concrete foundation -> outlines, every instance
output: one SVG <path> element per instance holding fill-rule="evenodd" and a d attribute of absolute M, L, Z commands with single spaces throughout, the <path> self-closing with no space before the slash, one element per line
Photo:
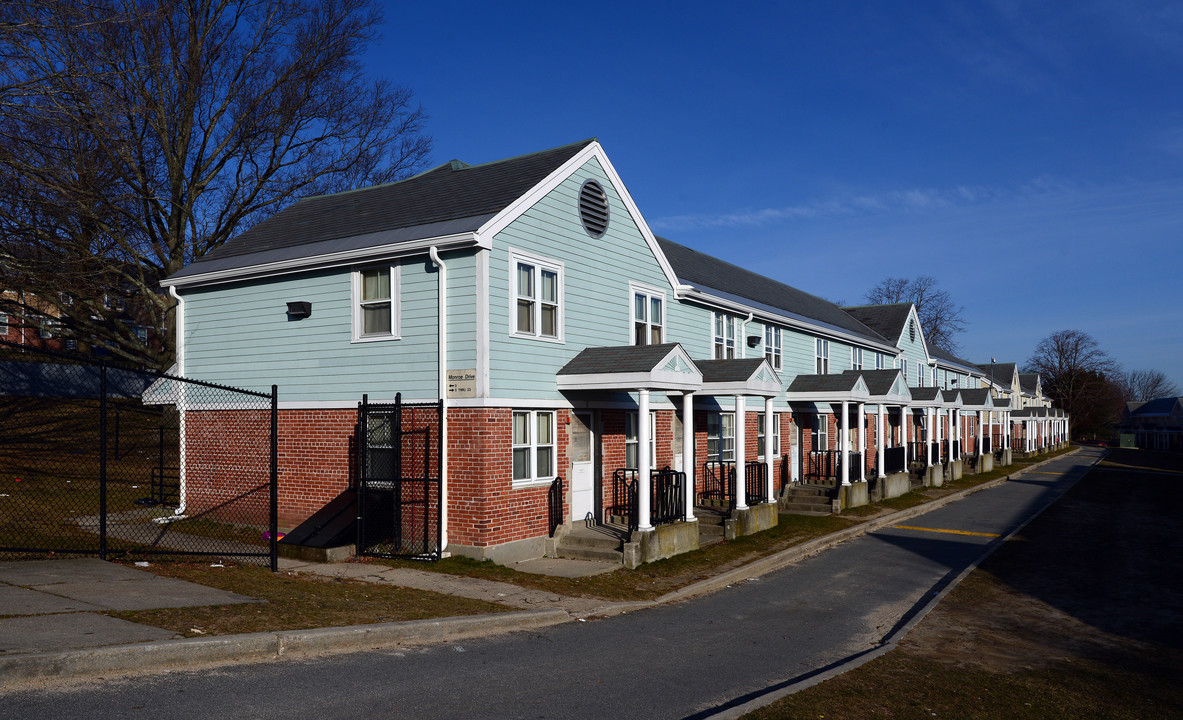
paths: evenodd
<path fill-rule="evenodd" d="M 453 543 L 448 544 L 446 551 L 454 555 L 467 557 L 480 561 L 488 560 L 501 565 L 510 565 L 523 561 L 543 557 L 549 554 L 553 554 L 555 545 L 554 539 L 547 537 L 538 537 L 509 542 L 491 546 L 472 546 Z"/>
<path fill-rule="evenodd" d="M 342 562 L 357 554 L 353 544 L 336 547 L 322 548 L 300 545 L 280 543 L 277 546 L 279 556 L 302 561 L 327 563 Z"/>
<path fill-rule="evenodd" d="M 624 543 L 623 552 L 623 563 L 626 568 L 634 569 L 644 563 L 651 562 L 694 550 L 699 547 L 699 535 L 698 520 L 687 522 L 679 522 L 656 526 L 653 530 L 633 533 L 631 542 Z M 773 508 L 775 516 L 775 504 L 771 504 Z"/>
<path fill-rule="evenodd" d="M 959 459 L 948 462 L 948 471 L 946 474 L 946 478 L 950 481 L 954 481 L 959 479 L 963 476 L 964 468 L 964 459 Z"/>
<path fill-rule="evenodd" d="M 750 506 L 744 510 L 735 510 L 731 519 L 734 523 L 731 529 L 725 529 L 725 537 L 729 531 L 730 534 L 727 539 L 753 534 L 774 527 L 778 524 L 778 507 L 776 503 L 763 503 Z"/>
<path fill-rule="evenodd" d="M 910 491 L 911 479 L 909 473 L 896 473 L 887 476 L 882 481 L 883 495 L 882 499 L 887 499 L 901 496 Z"/>
<path fill-rule="evenodd" d="M 842 504 L 842 509 L 863 506 L 870 503 L 868 482 L 853 482 L 848 486 L 842 486 L 839 498 Z"/>
<path fill-rule="evenodd" d="M 941 487 L 944 482 L 944 466 L 940 465 L 932 465 L 927 468 L 925 479 L 925 485 L 929 487 Z"/>
<path fill-rule="evenodd" d="M 1008 466 L 1012 464 L 1013 460 L 1013 453 L 1012 449 L 1007 448 L 1002 451 L 1002 457 L 999 466 Z"/>
<path fill-rule="evenodd" d="M 978 473 L 984 473 L 992 471 L 994 466 L 994 457 L 992 453 L 985 453 L 985 454 L 978 456 L 975 471 Z"/>

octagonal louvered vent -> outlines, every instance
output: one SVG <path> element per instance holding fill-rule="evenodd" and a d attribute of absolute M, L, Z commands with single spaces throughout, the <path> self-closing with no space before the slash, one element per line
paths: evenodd
<path fill-rule="evenodd" d="M 579 196 L 579 210 L 582 223 L 587 233 L 594 238 L 598 238 L 604 235 L 608 226 L 609 218 L 609 208 L 606 194 L 600 184 L 594 180 L 588 180 L 582 186 Z"/>
<path fill-rule="evenodd" d="M 915 323 L 913 319 L 909 319 L 909 326 L 910 340 L 915 343 L 916 335 Z"/>

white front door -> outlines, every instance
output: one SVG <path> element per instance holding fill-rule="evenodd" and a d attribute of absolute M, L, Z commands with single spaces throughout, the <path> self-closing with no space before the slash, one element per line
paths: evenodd
<path fill-rule="evenodd" d="M 595 439 L 593 429 L 593 417 L 591 413 L 576 412 L 571 427 L 571 469 L 570 476 L 571 498 L 571 520 L 584 520 L 589 513 L 594 514 L 594 497 Z"/>

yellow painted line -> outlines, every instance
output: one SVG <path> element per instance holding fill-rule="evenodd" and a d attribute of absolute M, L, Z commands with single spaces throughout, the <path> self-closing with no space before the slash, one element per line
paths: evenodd
<path fill-rule="evenodd" d="M 933 532 L 974 536 L 987 537 L 1000 537 L 999 534 L 986 533 L 947 529 L 930 528 L 913 526 L 896 525 L 895 528 L 900 529 Z"/>

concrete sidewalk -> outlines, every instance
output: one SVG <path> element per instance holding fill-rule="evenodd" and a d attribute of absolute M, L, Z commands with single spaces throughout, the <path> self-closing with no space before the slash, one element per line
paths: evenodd
<path fill-rule="evenodd" d="M 488 615 L 293 631 L 279 631 L 215 637 L 183 638 L 170 631 L 99 615 L 104 610 L 132 610 L 255 602 L 251 598 L 94 559 L 73 559 L 0 563 L 0 688 L 45 679 L 91 677 L 99 674 L 180 668 L 353 650 L 439 642 L 585 620 L 690 599 L 787 566 L 837 544 L 933 510 L 1012 479 L 1010 475 L 900 512 L 890 513 L 830 535 L 785 550 L 679 589 L 652 601 L 620 602 L 568 597 L 504 583 L 419 570 L 350 563 L 321 564 L 281 559 L 284 571 L 402 586 L 504 604 L 521 611 Z M 543 559 L 522 565 L 520 571 L 575 576 L 614 571 L 616 566 L 570 560 Z M 1028 473 L 1044 463 L 1023 469 Z"/>

